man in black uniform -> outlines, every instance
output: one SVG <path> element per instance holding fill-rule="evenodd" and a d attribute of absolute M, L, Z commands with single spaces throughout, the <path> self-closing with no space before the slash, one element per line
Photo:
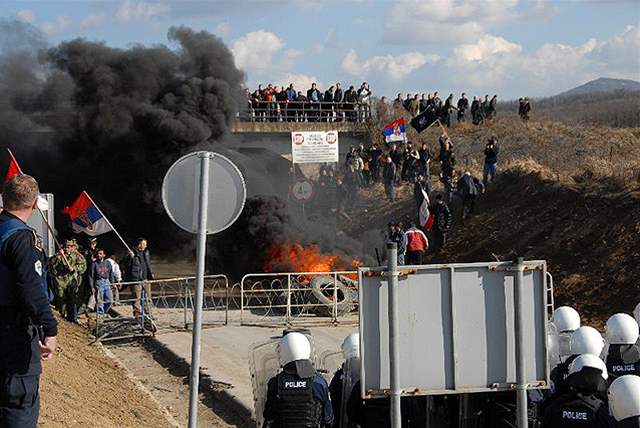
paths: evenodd
<path fill-rule="evenodd" d="M 50 308 L 46 291 L 44 254 L 34 230 L 25 224 L 37 205 L 38 184 L 31 176 L 17 175 L 5 184 L 2 192 L 4 209 L 0 217 L 0 428 L 36 428 L 39 412 L 39 378 L 41 371 L 40 359 L 47 360 L 52 357 L 56 346 L 57 322 Z"/>
<path fill-rule="evenodd" d="M 433 227 L 434 237 L 434 251 L 440 251 L 446 243 L 446 236 L 451 226 L 452 220 L 452 215 L 450 209 L 445 203 L 442 195 L 438 194 L 436 197 L 435 203 L 430 207 L 434 215 L 434 223 Z"/>
<path fill-rule="evenodd" d="M 596 356 L 588 354 L 578 356 L 571 364 L 567 381 L 572 390 L 556 396 L 544 405 L 543 428 L 568 428 L 577 427 L 600 428 L 615 428 L 615 422 L 609 415 L 607 403 L 600 398 L 606 389 L 607 370 L 603 362 Z"/>
<path fill-rule="evenodd" d="M 285 335 L 280 341 L 278 348 L 279 356 L 283 371 L 268 381 L 267 397 L 263 414 L 266 428 L 320 428 L 332 426 L 334 419 L 328 386 L 325 380 L 315 370 L 310 360 L 311 348 L 309 341 L 305 335 L 296 331 Z"/>

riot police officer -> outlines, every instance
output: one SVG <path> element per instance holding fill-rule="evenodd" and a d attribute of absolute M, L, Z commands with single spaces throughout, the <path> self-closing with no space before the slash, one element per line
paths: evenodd
<path fill-rule="evenodd" d="M 633 375 L 623 375 L 613 381 L 608 390 L 609 407 L 612 415 L 617 422 L 617 427 L 624 428 L 640 428 L 640 377 Z"/>
<path fill-rule="evenodd" d="M 586 326 L 582 326 L 571 333 L 569 340 L 569 355 L 565 360 L 560 362 L 551 372 L 552 389 L 554 394 L 562 394 L 569 391 L 569 387 L 565 380 L 569 374 L 569 367 L 575 358 L 583 354 L 589 354 L 599 357 L 604 347 L 604 340 L 601 335 L 596 329 Z"/>
<path fill-rule="evenodd" d="M 39 413 L 39 378 L 41 371 L 41 359 L 47 360 L 52 357 L 56 347 L 57 323 L 49 305 L 46 282 L 44 253 L 35 231 L 25 224 L 37 205 L 38 185 L 33 177 L 20 174 L 6 182 L 2 191 L 4 210 L 0 215 L 0 426 L 4 428 L 27 428 L 36 427 Z"/>
<path fill-rule="evenodd" d="M 610 382 L 619 376 L 629 374 L 640 375 L 640 350 L 636 344 L 639 336 L 639 327 L 634 318 L 627 314 L 619 313 L 610 317 L 606 324 L 606 336 L 609 347 L 605 361 L 611 377 Z"/>
<path fill-rule="evenodd" d="M 555 396 L 544 407 L 544 414 L 542 424 L 542 428 L 568 428 L 577 427 L 600 428 L 615 428 L 615 423 L 609 414 L 606 402 L 599 397 L 606 389 L 607 369 L 602 360 L 595 355 L 586 354 L 576 357 L 569 367 L 569 375 L 566 380 L 570 387 L 569 391 Z"/>
<path fill-rule="evenodd" d="M 571 307 L 567 306 L 562 306 L 555 309 L 553 313 L 553 322 L 557 328 L 558 332 L 561 333 L 571 332 L 578 329 L 580 327 L 581 323 L 580 317 L 577 311 Z"/>
<path fill-rule="evenodd" d="M 310 360 L 311 348 L 309 341 L 305 335 L 297 332 L 292 332 L 283 336 L 278 345 L 278 351 L 282 372 L 269 380 L 264 413 L 265 427 L 272 428 L 318 428 L 331 426 L 334 418 L 327 383 L 316 371 Z"/>
<path fill-rule="evenodd" d="M 348 421 L 350 415 L 347 412 L 347 402 L 351 399 L 351 395 L 355 395 L 354 400 L 359 400 L 359 390 L 354 387 L 360 378 L 359 367 L 360 356 L 359 347 L 359 334 L 355 333 L 346 337 L 343 342 L 341 348 L 344 361 L 340 368 L 335 373 L 330 383 L 329 388 L 334 416 L 334 427 L 341 427 L 345 428 L 351 425 Z"/>

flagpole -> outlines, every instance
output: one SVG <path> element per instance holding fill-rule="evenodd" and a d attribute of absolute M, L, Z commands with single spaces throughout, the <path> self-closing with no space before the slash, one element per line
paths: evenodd
<path fill-rule="evenodd" d="M 55 233 L 45 216 L 44 213 L 40 207 L 36 207 L 41 216 L 49 231 L 53 237 L 56 245 L 57 245 L 59 250 L 64 250 L 63 249 L 63 248 L 57 239 L 55 235 Z M 62 253 L 61 254 L 65 263 L 71 271 L 72 267 L 69 261 L 64 253 L 64 251 L 62 251 Z"/>
<path fill-rule="evenodd" d="M 130 248 L 122 237 L 108 219 L 104 214 L 86 191 L 82 191 L 86 195 L 96 208 L 97 210 L 103 217 L 107 223 L 121 241 L 126 248 L 130 253 L 133 253 L 132 249 Z"/>

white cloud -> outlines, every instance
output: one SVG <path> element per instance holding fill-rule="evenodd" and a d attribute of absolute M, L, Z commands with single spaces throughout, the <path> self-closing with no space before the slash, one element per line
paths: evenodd
<path fill-rule="evenodd" d="M 487 90 L 514 87 L 525 88 L 530 94 L 543 95 L 551 95 L 598 77 L 612 77 L 636 79 L 640 78 L 640 61 L 634 53 L 640 51 L 640 28 L 636 26 L 628 26 L 619 34 L 607 40 L 590 39 L 581 44 L 573 45 L 553 43 L 545 44 L 531 52 L 524 52 L 521 46 L 499 37 L 484 35 L 477 43 L 461 45 L 454 49 L 454 56 L 446 62 L 448 74 L 459 84 L 480 90 Z"/>
<path fill-rule="evenodd" d="M 120 5 L 116 13 L 116 19 L 124 22 L 136 20 L 147 20 L 166 13 L 170 11 L 170 5 L 165 3 L 149 2 L 130 0 L 124 0 Z"/>
<path fill-rule="evenodd" d="M 345 56 L 341 65 L 342 70 L 356 77 L 367 78 L 372 73 L 385 75 L 388 78 L 395 81 L 403 79 L 414 71 L 420 68 L 429 62 L 434 62 L 438 60 L 440 56 L 434 55 L 428 55 L 417 52 L 411 52 L 399 55 L 374 56 L 369 58 L 362 62 L 358 62 L 358 55 L 354 49 L 350 49 Z"/>
<path fill-rule="evenodd" d="M 213 29 L 213 33 L 218 36 L 222 36 L 228 33 L 230 29 L 230 25 L 226 22 L 222 22 L 214 27 Z"/>
<path fill-rule="evenodd" d="M 46 34 L 50 35 L 54 35 L 62 32 L 70 26 L 72 22 L 71 18 L 67 16 L 59 16 L 53 21 L 44 23 L 41 28 Z"/>
<path fill-rule="evenodd" d="M 317 83 L 318 88 L 325 88 L 322 82 L 318 80 L 316 76 L 311 76 L 303 74 L 287 73 L 286 76 L 278 80 L 274 84 L 277 86 L 281 86 L 288 87 L 290 83 L 294 83 L 294 89 L 297 91 L 301 91 L 306 94 L 306 90 L 310 88 L 312 83 Z"/>
<path fill-rule="evenodd" d="M 485 35 L 474 44 L 464 44 L 459 46 L 454 49 L 455 56 L 464 61 L 480 61 L 491 58 L 497 55 L 505 54 L 509 55 L 514 53 L 518 53 L 522 50 L 521 46 L 507 41 L 503 38 L 490 35 Z"/>
<path fill-rule="evenodd" d="M 234 55 L 236 65 L 241 68 L 247 71 L 260 73 L 268 69 L 271 65 L 274 55 L 283 48 L 285 42 L 273 33 L 262 30 L 251 32 L 233 41 L 231 45 L 231 49 Z"/>
<path fill-rule="evenodd" d="M 391 43 L 421 43 L 466 42 L 477 39 L 490 28 L 496 25 L 517 18 L 516 8 L 518 0 L 396 0 L 391 8 L 390 19 L 386 22 L 384 32 L 384 40 Z"/>
<path fill-rule="evenodd" d="M 26 23 L 33 24 L 36 22 L 36 17 L 34 12 L 30 10 L 19 10 L 16 15 L 18 20 L 19 20 Z"/>
<path fill-rule="evenodd" d="M 87 16 L 80 22 L 80 29 L 84 30 L 95 27 L 99 25 L 105 20 L 105 16 L 101 14 L 91 14 Z"/>

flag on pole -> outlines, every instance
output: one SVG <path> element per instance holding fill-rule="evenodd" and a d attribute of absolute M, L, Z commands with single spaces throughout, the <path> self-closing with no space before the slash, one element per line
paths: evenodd
<path fill-rule="evenodd" d="M 23 173 L 20 167 L 10 149 L 7 148 L 10 160 L 8 169 L 4 181 L 6 182 L 12 179 L 14 176 L 23 174 Z"/>
<path fill-rule="evenodd" d="M 429 207 L 430 203 L 429 197 L 426 191 L 422 189 L 423 200 L 420 206 L 419 211 L 419 218 L 420 224 L 425 230 L 429 230 L 433 227 L 434 219 L 434 214 L 430 211 Z"/>
<path fill-rule="evenodd" d="M 79 233 L 83 232 L 90 236 L 97 236 L 114 230 L 111 225 L 87 193 L 83 191 L 70 207 L 65 207 L 62 212 L 70 217 L 72 223 L 72 227 L 75 233 Z"/>
<path fill-rule="evenodd" d="M 402 142 L 406 141 L 406 126 L 404 118 L 400 116 L 400 118 L 393 121 L 384 126 L 383 133 L 386 143 L 396 142 L 397 141 Z"/>
<path fill-rule="evenodd" d="M 430 127 L 434 123 L 438 120 L 438 115 L 433 111 L 435 110 L 427 108 L 427 109 L 418 115 L 413 118 L 410 122 L 411 126 L 419 133 Z"/>
<path fill-rule="evenodd" d="M 24 174 L 19 165 L 11 150 L 7 148 L 9 156 L 9 166 L 5 178 L 4 182 L 7 182 L 17 175 L 22 175 Z M 39 210 L 48 210 L 49 208 L 48 200 L 42 194 L 38 194 L 37 202 Z M 3 206 L 1 196 L 0 198 L 0 208 Z"/>

